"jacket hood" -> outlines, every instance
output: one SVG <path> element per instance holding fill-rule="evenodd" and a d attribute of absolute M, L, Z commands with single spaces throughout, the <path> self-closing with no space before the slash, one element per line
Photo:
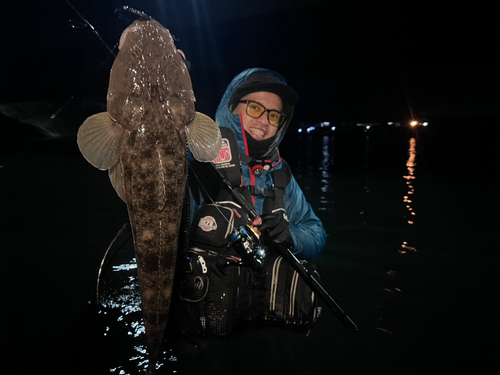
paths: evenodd
<path fill-rule="evenodd" d="M 284 78 L 278 73 L 271 70 L 260 68 L 250 68 L 235 76 L 227 88 L 223 96 L 216 112 L 216 123 L 221 127 L 226 127 L 231 129 L 234 133 L 237 139 L 241 151 L 248 155 L 247 146 L 245 142 L 245 137 L 241 121 L 240 116 L 232 113 L 229 107 L 232 98 L 237 88 L 246 82 L 253 73 L 260 72 L 268 72 L 279 79 L 285 86 L 287 84 Z M 274 142 L 271 143 L 268 149 L 262 156 L 264 158 L 273 158 L 277 153 L 277 147 L 281 142 L 287 130 L 293 116 L 294 109 L 294 105 L 287 105 L 284 101 L 283 106 L 283 111 L 286 116 L 285 122 L 278 130 Z M 264 89 L 256 91 L 273 91 Z"/>

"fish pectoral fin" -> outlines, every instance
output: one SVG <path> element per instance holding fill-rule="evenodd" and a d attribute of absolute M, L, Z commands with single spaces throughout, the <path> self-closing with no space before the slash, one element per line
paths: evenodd
<path fill-rule="evenodd" d="M 125 131 L 121 126 L 112 120 L 107 112 L 102 112 L 94 115 L 87 118 L 80 127 L 77 134 L 77 140 L 78 146 L 82 154 L 88 162 L 98 169 L 103 170 L 109 169 L 116 164 L 119 158 L 119 153 L 122 137 Z"/>
<path fill-rule="evenodd" d="M 124 182 L 124 177 L 123 168 L 121 163 L 115 163 L 109 170 L 109 176 L 111 183 L 117 194 L 125 203 L 127 203 Z"/>
<path fill-rule="evenodd" d="M 218 126 L 210 117 L 199 112 L 196 112 L 194 119 L 186 128 L 187 142 L 188 140 L 189 147 L 195 159 L 201 162 L 209 162 L 218 157 L 221 149 L 221 134 Z"/>

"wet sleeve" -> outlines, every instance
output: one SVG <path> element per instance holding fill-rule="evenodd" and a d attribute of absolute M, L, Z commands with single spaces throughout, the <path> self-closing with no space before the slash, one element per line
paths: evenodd
<path fill-rule="evenodd" d="M 312 207 L 306 200 L 304 195 L 293 176 L 291 182 L 286 186 L 285 201 L 286 209 L 289 222 L 290 231 L 295 244 L 292 251 L 298 258 L 308 260 L 317 256 L 324 246 L 326 239 L 326 235 L 322 224 L 320 220 L 313 211 Z"/>

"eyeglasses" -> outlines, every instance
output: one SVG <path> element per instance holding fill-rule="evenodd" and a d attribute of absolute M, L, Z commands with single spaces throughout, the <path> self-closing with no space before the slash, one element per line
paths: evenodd
<path fill-rule="evenodd" d="M 246 112 L 248 116 L 255 118 L 260 118 L 266 111 L 268 114 L 268 120 L 269 124 L 275 127 L 278 127 L 282 125 L 286 117 L 284 113 L 274 110 L 270 110 L 261 104 L 257 102 L 249 100 L 244 100 L 237 103 L 247 103 Z"/>

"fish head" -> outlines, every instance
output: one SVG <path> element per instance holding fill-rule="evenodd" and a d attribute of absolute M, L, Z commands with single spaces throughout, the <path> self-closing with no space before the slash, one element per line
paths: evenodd
<path fill-rule="evenodd" d="M 176 47 L 171 33 L 153 18 L 137 20 L 123 31 L 119 44 L 119 52 L 113 64 L 108 91 L 108 112 L 112 119 L 128 130 L 132 131 L 147 122 L 169 120 L 181 130 L 193 119 L 195 113 L 194 108 L 195 98 L 189 73 L 183 57 Z"/>

